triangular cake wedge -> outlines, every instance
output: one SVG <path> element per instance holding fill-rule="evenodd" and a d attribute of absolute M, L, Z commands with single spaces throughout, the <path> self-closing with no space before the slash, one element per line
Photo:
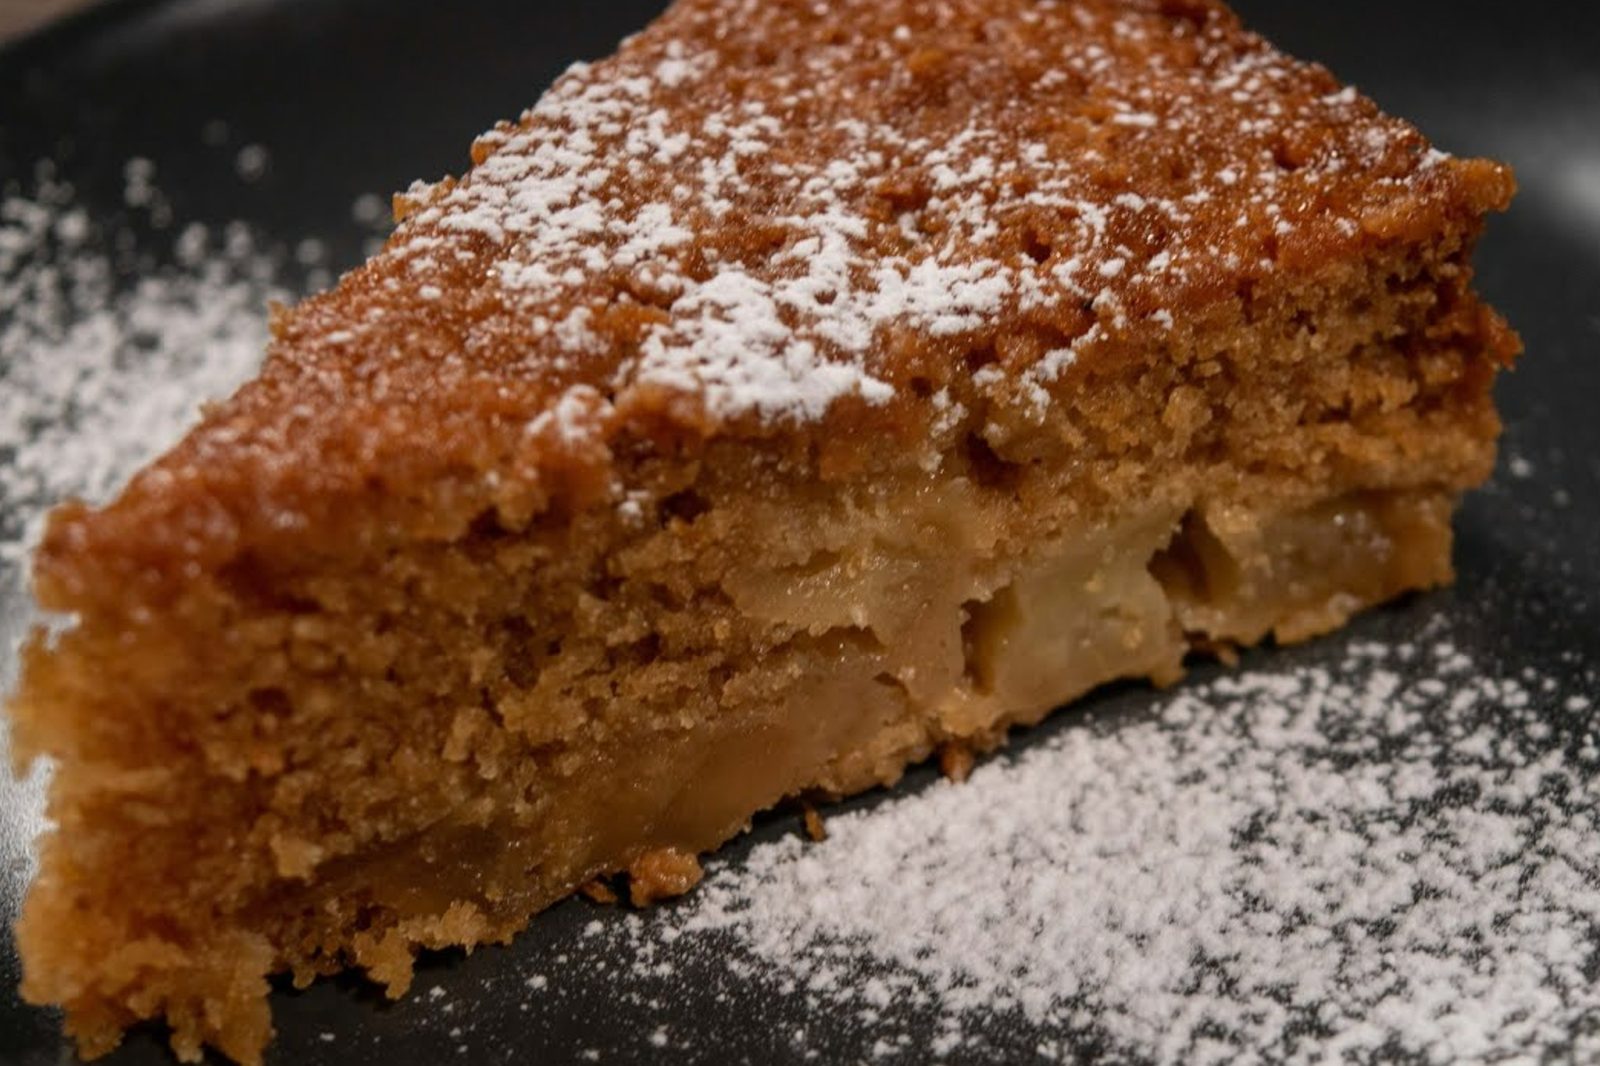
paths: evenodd
<path fill-rule="evenodd" d="M 180 1058 L 209 1045 L 254 1063 L 271 1036 L 266 978 L 362 968 L 396 995 L 407 989 L 415 950 L 501 941 L 590 879 L 626 872 L 640 902 L 693 885 L 696 860 L 785 796 L 851 794 L 941 750 L 961 758 L 1114 677 L 1178 678 L 1186 651 L 1310 637 L 1395 594 L 1448 581 L 1452 506 L 1490 471 L 1498 426 L 1489 388 L 1517 341 L 1470 289 L 1469 255 L 1485 214 L 1508 204 L 1513 180 L 1499 164 L 1450 158 L 1320 68 L 1285 59 L 1215 3 L 1016 0 L 684 0 L 612 58 L 567 72 L 532 111 L 478 140 L 468 174 L 399 196 L 395 236 L 372 261 L 278 319 L 264 370 L 105 507 L 57 510 L 36 561 L 39 600 L 75 623 L 31 640 L 11 711 L 20 758 L 51 757 L 51 834 L 19 928 L 29 1000 L 60 1005 L 85 1053 L 106 1051 L 132 1022 L 165 1017 Z"/>

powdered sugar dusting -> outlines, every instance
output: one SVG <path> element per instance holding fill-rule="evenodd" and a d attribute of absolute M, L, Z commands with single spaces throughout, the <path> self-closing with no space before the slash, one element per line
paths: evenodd
<path fill-rule="evenodd" d="M 383 260 L 400 262 L 424 303 L 464 261 L 492 283 L 507 312 L 484 321 L 516 333 L 516 361 L 602 388 L 622 406 L 633 389 L 689 394 L 714 418 L 814 422 L 845 397 L 880 406 L 899 394 L 894 338 L 912 333 L 960 352 L 1010 344 L 989 401 L 1026 404 L 1037 417 L 1093 348 L 1137 336 L 1158 340 L 1175 322 L 1169 305 L 1223 277 L 1271 274 L 1299 248 L 1353 239 L 1366 216 L 1418 182 L 1421 136 L 1320 74 L 1241 34 L 1214 11 L 1189 20 L 1102 3 L 908 6 L 887 34 L 834 35 L 837 24 L 871 27 L 885 14 L 865 0 L 813 6 L 685 2 L 604 63 L 575 65 L 530 112 L 480 138 L 466 178 L 413 187 L 402 200 L 406 216 Z M 997 24 L 1016 30 L 1003 47 L 990 39 Z"/>
<path fill-rule="evenodd" d="M 132 282 L 121 279 L 113 251 L 116 235 L 98 232 L 66 186 L 47 181 L 33 194 L 0 200 L 0 566 L 18 566 L 47 509 L 70 495 L 103 502 L 141 465 L 173 443 L 198 416 L 201 401 L 224 397 L 258 366 L 266 343 L 268 301 L 286 296 L 277 283 L 278 257 L 259 247 L 248 229 L 233 225 L 216 232 L 197 225 L 182 229 L 172 243 L 167 268 L 142 271 Z M 142 204 L 161 203 L 149 163 L 137 159 L 127 167 Z"/>

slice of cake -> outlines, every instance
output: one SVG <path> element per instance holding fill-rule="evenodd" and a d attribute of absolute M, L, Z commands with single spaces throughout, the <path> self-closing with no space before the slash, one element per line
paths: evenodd
<path fill-rule="evenodd" d="M 39 599 L 75 624 L 32 639 L 11 711 L 21 757 L 52 757 L 51 834 L 19 930 L 29 1000 L 60 1005 L 85 1054 L 108 1050 L 131 1022 L 165 1017 L 180 1058 L 209 1045 L 254 1062 L 271 1035 L 266 976 L 363 968 L 394 995 L 406 990 L 415 950 L 506 940 L 539 909 L 594 879 L 626 871 L 639 902 L 692 887 L 696 860 L 786 795 L 839 795 L 895 780 L 908 764 L 943 750 L 953 766 L 1089 688 L 1117 677 L 1178 678 L 1185 653 L 1326 632 L 1364 606 L 1448 580 L 1451 508 L 1491 470 L 1497 425 L 1489 387 L 1517 340 L 1470 289 L 1469 255 L 1485 214 L 1507 205 L 1513 180 L 1499 164 L 1452 159 L 1319 68 L 1283 58 L 1215 3 L 1016 0 L 684 0 L 610 60 L 570 70 L 533 110 L 478 140 L 468 175 L 404 193 L 390 245 L 336 288 L 280 315 L 264 370 L 105 508 L 61 507 L 36 558 Z"/>

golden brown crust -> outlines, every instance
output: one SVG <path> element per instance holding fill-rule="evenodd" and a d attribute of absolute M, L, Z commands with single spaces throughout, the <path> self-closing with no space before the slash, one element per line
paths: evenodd
<path fill-rule="evenodd" d="M 444 512 L 494 506 L 519 514 L 615 495 L 612 461 L 619 440 L 691 452 L 716 435 L 763 441 L 837 479 L 915 454 L 949 405 L 1030 420 L 1062 394 L 1091 405 L 1097 381 L 1154 346 L 1182 350 L 1194 334 L 1258 309 L 1340 264 L 1458 232 L 1463 243 L 1513 192 L 1504 166 L 1439 156 L 1412 126 L 1387 116 L 1318 67 L 1283 58 L 1218 4 L 1117 1 L 814 4 L 798 0 L 684 0 L 615 57 L 568 73 L 540 106 L 478 142 L 468 176 L 398 197 L 402 222 L 386 253 L 280 319 L 265 370 L 103 512 L 67 507 L 54 518 L 37 570 L 46 601 L 69 608 L 138 580 L 152 597 L 245 554 L 275 555 L 421 529 Z M 707 334 L 731 316 L 706 292 L 737 282 L 761 299 L 787 298 L 770 322 L 741 321 L 710 340 L 773 353 L 708 352 Z M 1487 316 L 1461 326 L 1506 361 L 1516 340 Z"/>

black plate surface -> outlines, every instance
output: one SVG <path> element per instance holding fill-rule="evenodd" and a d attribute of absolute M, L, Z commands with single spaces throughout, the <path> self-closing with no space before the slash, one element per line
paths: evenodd
<path fill-rule="evenodd" d="M 133 155 L 154 159 L 177 218 L 216 222 L 239 218 L 290 244 L 311 235 L 326 241 L 339 269 L 356 262 L 366 233 L 349 216 L 353 199 L 461 168 L 471 135 L 528 104 L 570 60 L 600 55 L 661 8 L 656 0 L 589 0 L 581 5 L 487 0 L 123 0 L 0 51 L 0 184 L 26 182 L 36 159 L 53 157 L 93 214 L 113 217 L 122 207 L 123 162 Z M 1458 619 L 1478 656 L 1511 668 L 1525 661 L 1580 685 L 1600 660 L 1600 170 L 1600 8 L 1581 4 L 1390 0 L 1313 4 L 1243 0 L 1245 18 L 1290 52 L 1322 61 L 1456 153 L 1494 155 L 1517 165 L 1523 189 L 1512 214 L 1495 222 L 1479 254 L 1481 287 L 1523 333 L 1530 355 L 1499 391 L 1508 426 L 1501 475 L 1468 503 L 1458 522 L 1458 586 L 1356 621 L 1356 634 L 1393 637 L 1437 612 Z M 358 980 L 323 982 L 304 993 L 276 993 L 274 1063 L 563 1062 L 591 1048 L 606 1060 L 787 1061 L 798 1052 L 776 1034 L 806 1020 L 822 1062 L 866 1058 L 873 1034 L 804 1015 L 800 1002 L 729 992 L 726 977 L 689 971 L 666 999 L 628 998 L 625 976 L 569 973 L 560 1010 L 526 1014 L 520 963 L 553 959 L 577 945 L 587 922 L 617 920 L 617 912 L 571 901 L 543 915 L 511 948 L 425 958 L 413 998 L 386 1007 Z M 15 949 L 0 937 L 0 1062 L 37 1064 L 71 1060 L 53 1015 L 19 1003 Z M 16 574 L 0 573 L 0 684 L 14 670 L 9 643 L 22 612 Z M 137 1032 L 109 1062 L 120 1066 L 169 1062 L 157 1032 Z M 272 165 L 260 181 L 242 184 L 233 173 L 234 150 L 251 142 L 269 147 Z M 1147 690 L 1127 687 L 1090 698 L 1102 714 L 1135 713 L 1151 699 Z M 794 832 L 793 815 L 773 815 L 725 853 L 734 861 L 755 841 Z M 665 1052 L 638 1038 L 664 1022 L 692 1038 Z M 0 788 L 9 827 L 21 824 L 27 789 Z M 1068 714 L 1017 740 L 1021 748 L 1072 725 Z M 219 150 L 203 132 L 213 119 L 227 121 L 230 150 Z M 15 916 L 20 880 L 6 875 L 0 914 Z M 1035 1043 L 1021 1031 L 997 1050 L 1026 1058 Z M 22 862 L 15 832 L 0 834 L 8 869 Z M 1283 653 L 1308 663 L 1332 652 L 1314 647 Z M 425 992 L 436 985 L 457 1013 L 442 1012 Z M 1523 477 L 1507 474 L 1508 457 L 1524 460 Z M 920 770 L 905 787 L 925 787 L 932 774 Z"/>

